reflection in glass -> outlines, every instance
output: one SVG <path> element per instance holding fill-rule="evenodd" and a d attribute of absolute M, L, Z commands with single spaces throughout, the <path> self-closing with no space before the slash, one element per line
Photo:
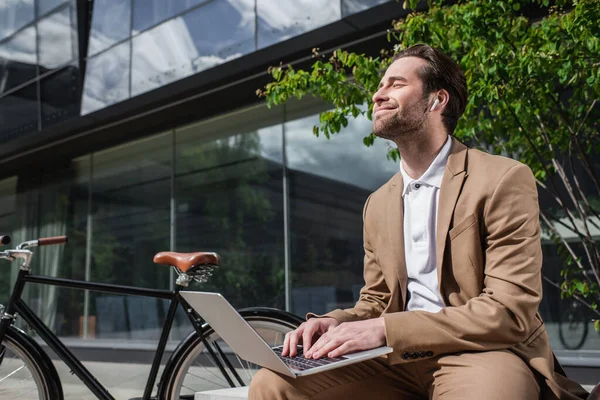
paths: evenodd
<path fill-rule="evenodd" d="M 135 34 L 186 10 L 187 10 L 194 6 L 207 1 L 208 0 L 133 0 L 134 15 L 133 20 L 133 34 Z"/>
<path fill-rule="evenodd" d="M 17 224 L 18 218 L 16 212 L 17 200 L 16 196 L 17 184 L 17 176 L 0 180 L 0 235 L 10 235 L 12 238 L 17 229 Z M 7 261 L 3 261 L 4 265 L 0 264 L 0 303 L 3 305 L 10 294 L 10 289 L 12 285 L 11 278 L 11 269 L 8 264 L 4 264 Z"/>
<path fill-rule="evenodd" d="M 345 17 L 352 14 L 360 12 L 373 7 L 377 5 L 385 3 L 392 0 L 342 0 L 342 16 Z"/>
<path fill-rule="evenodd" d="M 168 250 L 170 245 L 170 221 L 172 134 L 162 134 L 103 151 L 93 156 L 94 180 L 92 198 L 92 250 L 91 281 L 130 285 L 149 288 L 168 289 L 170 285 L 170 271 L 168 267 L 152 264 L 153 256 L 160 251 Z M 99 331 L 99 336 L 111 335 L 123 338 L 158 338 L 160 326 L 156 317 L 162 313 L 155 299 L 144 299 L 147 303 L 134 304 L 129 316 L 114 312 L 115 308 L 121 310 L 130 305 L 128 299 L 110 294 L 93 293 L 91 303 L 97 319 L 96 324 L 99 330 L 113 325 L 118 332 Z M 151 317 L 135 311 L 140 308 L 152 310 L 153 327 L 143 322 Z M 126 324 L 119 323 L 116 319 L 122 317 L 128 320 Z"/>
<path fill-rule="evenodd" d="M 268 113 L 263 109 L 253 108 L 244 112 L 182 128 L 176 131 L 176 200 L 176 242 L 178 251 L 216 251 L 222 258 L 221 268 L 216 270 L 208 283 L 202 285 L 202 290 L 214 290 L 222 293 L 237 307 L 264 305 L 284 308 L 284 261 L 282 159 L 282 143 L 281 114 Z"/>
<path fill-rule="evenodd" d="M 86 232 L 89 171 L 89 156 L 76 160 L 55 160 L 50 170 L 40 172 L 39 170 L 24 171 L 19 175 L 18 190 L 19 199 L 17 209 L 22 227 L 14 238 L 15 243 L 34 238 L 67 235 L 70 242 L 65 245 L 36 248 L 32 269 L 41 275 L 77 279 L 85 279 L 85 266 Z M 62 336 L 81 336 L 82 332 L 80 324 L 83 313 L 83 291 L 79 290 L 60 289 L 56 287 L 43 285 L 33 285 L 28 287 L 26 301 L 51 329 Z"/>
<path fill-rule="evenodd" d="M 258 48 L 263 48 L 301 34 L 315 29 L 341 19 L 340 2 L 327 0 L 257 0 L 258 26 Z"/>
<path fill-rule="evenodd" d="M 79 84 L 79 67 L 71 65 L 44 78 L 40 82 L 40 94 L 42 121 L 42 129 L 79 115 L 80 106 L 79 101 L 80 97 Z"/>
<path fill-rule="evenodd" d="M 41 16 L 49 11 L 50 11 L 59 5 L 65 2 L 67 0 L 37 0 L 36 2 L 37 4 L 38 16 Z"/>
<path fill-rule="evenodd" d="M 130 36 L 130 23 L 131 7 L 130 0 L 94 0 L 94 5 L 88 52 L 88 58 L 99 52 L 120 41 Z"/>
<path fill-rule="evenodd" d="M 371 132 L 371 122 L 364 118 L 349 121 L 348 127 L 340 134 L 332 136 L 329 141 L 322 137 L 314 138 L 312 127 L 319 123 L 317 115 L 285 123 L 285 127 L 290 199 L 290 219 L 292 290 L 292 306 L 295 313 L 302 315 L 309 311 L 321 313 L 340 307 L 344 308 L 352 305 L 363 282 L 362 214 L 364 203 L 369 195 L 398 171 L 398 164 L 386 159 L 387 142 L 377 139 L 373 147 L 366 148 L 361 140 Z"/>
<path fill-rule="evenodd" d="M 10 35 L 17 30 L 31 22 L 35 19 L 34 0 L 3 0 L 0 4 L 0 40 L 1 40 Z"/>
<path fill-rule="evenodd" d="M 129 74 L 130 42 L 128 41 L 89 59 L 87 64 L 82 101 L 81 114 L 84 115 L 103 108 L 129 98 Z"/>
<path fill-rule="evenodd" d="M 215 0 L 184 15 L 168 21 L 133 38 L 132 83 L 132 95 L 136 95 L 242 56 L 254 50 L 254 0 Z"/>
<path fill-rule="evenodd" d="M 38 113 L 37 90 L 37 84 L 33 83 L 19 90 L 0 98 L 0 143 L 12 140 L 26 134 L 37 131 L 38 127 Z"/>
<path fill-rule="evenodd" d="M 34 25 L 24 29 L 6 41 L 0 43 L 0 95 L 8 90 L 32 79 L 36 77 L 37 72 L 36 59 L 36 33 Z"/>
<path fill-rule="evenodd" d="M 77 43 L 77 28 L 75 7 L 69 5 L 49 15 L 38 22 L 39 44 L 39 61 L 40 65 L 43 69 L 41 73 L 45 70 L 58 68 L 77 58 L 78 54 Z"/>

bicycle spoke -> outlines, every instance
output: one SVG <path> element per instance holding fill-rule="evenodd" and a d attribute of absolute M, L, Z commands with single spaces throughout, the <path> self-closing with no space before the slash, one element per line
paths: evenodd
<path fill-rule="evenodd" d="M 206 371 L 213 375 L 215 377 L 220 380 L 221 384 L 226 382 L 225 380 L 220 373 L 218 374 L 209 367 L 204 366 L 197 362 L 191 365 L 197 365 L 198 368 L 202 368 Z M 213 365 L 216 371 L 218 368 L 214 363 L 213 361 Z M 189 372 L 188 373 L 189 374 L 193 376 L 197 376 Z"/>
<path fill-rule="evenodd" d="M 13 375 L 22 369 L 26 367 L 24 365 L 20 367 L 8 375 L 3 378 L 0 379 L 0 383 L 1 382 Z"/>

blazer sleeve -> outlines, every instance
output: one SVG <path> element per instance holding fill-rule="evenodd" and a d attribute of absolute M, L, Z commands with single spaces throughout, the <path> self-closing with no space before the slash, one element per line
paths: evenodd
<path fill-rule="evenodd" d="M 366 201 L 363 211 L 363 243 L 365 255 L 364 258 L 364 268 L 363 272 L 365 285 L 361 290 L 359 299 L 353 308 L 345 309 L 338 309 L 323 315 L 318 315 L 311 313 L 307 314 L 307 319 L 314 317 L 333 317 L 341 323 L 346 322 L 362 320 L 379 317 L 387 306 L 390 298 L 390 290 L 385 282 L 383 274 L 370 244 L 366 221 L 367 215 L 367 208 L 372 195 Z"/>
<path fill-rule="evenodd" d="M 542 255 L 540 238 L 539 209 L 536 184 L 530 169 L 521 163 L 509 169 L 497 185 L 483 210 L 484 236 L 486 243 L 484 273 L 484 289 L 480 295 L 457 307 L 449 306 L 436 313 L 415 311 L 384 314 L 387 344 L 396 350 L 390 355 L 390 363 L 401 363 L 411 361 L 411 353 L 417 353 L 422 359 L 445 353 L 505 349 L 525 341 L 541 322 L 536 316 L 542 293 L 541 271 Z"/>

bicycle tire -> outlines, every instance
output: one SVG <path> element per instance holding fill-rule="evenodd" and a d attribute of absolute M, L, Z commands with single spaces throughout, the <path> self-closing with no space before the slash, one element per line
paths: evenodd
<path fill-rule="evenodd" d="M 582 307 L 577 307 L 571 306 L 563 312 L 559 321 L 559 338 L 565 349 L 576 350 L 582 347 L 587 337 L 588 331 L 588 322 Z"/>
<path fill-rule="evenodd" d="M 62 386 L 56 369 L 46 354 L 33 339 L 21 330 L 11 326 L 7 332 L 2 343 L 2 355 L 0 365 L 0 396 L 3 400 L 18 399 L 63 400 Z"/>
<path fill-rule="evenodd" d="M 162 375 L 157 394 L 157 399 L 168 400 L 194 399 L 194 392 L 231 387 L 207 354 L 198 332 L 192 332 L 176 349 L 166 366 Z M 296 328 L 303 320 L 292 314 L 278 310 L 262 308 L 239 310 L 242 317 L 261 334 L 270 345 L 281 344 L 285 333 Z M 251 381 L 252 376 L 259 367 L 242 360 L 230 351 L 228 358 L 232 363 L 246 385 Z M 225 347 L 219 335 L 206 323 L 202 328 L 202 335 L 211 343 L 218 341 Z M 207 361 L 212 362 L 213 366 L 207 365 Z M 236 379 L 232 377 L 235 383 L 239 385 Z"/>

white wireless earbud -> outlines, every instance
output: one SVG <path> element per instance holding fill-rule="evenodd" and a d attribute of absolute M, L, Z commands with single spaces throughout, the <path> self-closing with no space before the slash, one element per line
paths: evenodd
<path fill-rule="evenodd" d="M 430 110 L 432 112 L 434 111 L 436 107 L 439 103 L 439 99 L 437 98 L 436 98 Z"/>

